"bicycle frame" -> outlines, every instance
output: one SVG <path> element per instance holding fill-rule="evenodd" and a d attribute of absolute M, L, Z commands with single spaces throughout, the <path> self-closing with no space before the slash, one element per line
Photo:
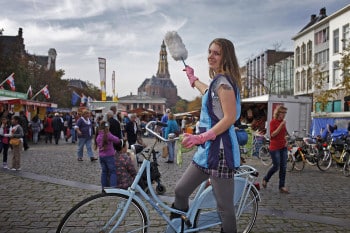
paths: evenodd
<path fill-rule="evenodd" d="M 126 202 L 119 205 L 111 219 L 106 223 L 105 228 L 106 230 L 117 218 L 118 220 L 112 228 L 110 232 L 114 232 L 128 211 L 128 208 L 132 201 L 136 201 L 145 211 L 147 218 L 148 225 L 143 227 L 146 228 L 150 226 L 149 211 L 142 199 L 148 202 L 152 207 L 168 224 L 166 231 L 167 233 L 174 232 L 196 232 L 221 224 L 220 218 L 216 211 L 216 201 L 210 184 L 208 187 L 208 180 L 204 181 L 199 187 L 195 196 L 191 203 L 188 211 L 184 212 L 170 207 L 159 198 L 152 186 L 150 168 L 150 164 L 151 152 L 157 143 L 156 139 L 149 153 L 144 159 L 140 168 L 132 184 L 127 190 L 110 188 L 103 190 L 107 193 L 117 193 L 128 197 Z M 260 201 L 260 196 L 258 190 L 253 183 L 255 179 L 252 175 L 252 171 L 256 172 L 255 169 L 247 165 L 242 165 L 242 171 L 235 176 L 235 187 L 234 204 L 238 206 L 236 213 L 237 222 L 238 221 L 246 205 L 249 192 L 253 189 L 256 194 L 257 201 Z M 205 208 L 212 208 L 214 212 L 205 214 L 211 214 L 214 216 L 214 220 L 203 225 L 192 228 L 198 209 L 202 209 Z M 147 186 L 148 184 L 150 194 L 147 194 L 138 183 L 141 179 L 142 175 L 145 170 L 147 175 Z M 173 212 L 181 215 L 181 218 L 170 220 L 163 210 Z M 150 122 L 146 125 L 146 129 L 165 142 L 169 140 L 163 138 L 149 128 Z"/>

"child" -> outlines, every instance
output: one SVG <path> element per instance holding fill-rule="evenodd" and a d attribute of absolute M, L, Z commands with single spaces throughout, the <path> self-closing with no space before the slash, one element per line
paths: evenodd
<path fill-rule="evenodd" d="M 102 189 L 106 187 L 117 187 L 117 179 L 115 159 L 115 152 L 114 148 L 113 143 L 118 144 L 122 141 L 119 138 L 113 135 L 109 131 L 109 124 L 105 121 L 101 121 L 99 125 L 98 131 L 95 137 L 95 149 L 99 148 L 98 149 L 99 153 L 99 158 L 101 166 L 102 171 L 101 178 Z M 109 179 L 109 185 L 107 184 Z"/>
<path fill-rule="evenodd" d="M 126 141 L 124 141 L 122 148 L 116 156 L 116 165 L 117 169 L 116 173 L 118 178 L 117 183 L 117 188 L 126 189 L 131 186 L 132 183 L 137 173 L 135 166 L 130 156 L 128 155 Z"/>

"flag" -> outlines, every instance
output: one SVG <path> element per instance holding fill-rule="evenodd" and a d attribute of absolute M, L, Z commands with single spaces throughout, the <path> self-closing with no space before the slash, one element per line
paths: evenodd
<path fill-rule="evenodd" d="M 99 69 L 100 75 L 101 95 L 101 99 L 102 101 L 106 101 L 106 59 L 104 58 L 98 58 Z"/>
<path fill-rule="evenodd" d="M 15 91 L 14 75 L 14 74 L 13 72 L 6 80 L 6 81 L 10 87 L 12 91 Z"/>
<path fill-rule="evenodd" d="M 32 89 L 31 85 L 30 85 L 27 92 L 27 95 L 30 99 L 33 95 Z"/>
<path fill-rule="evenodd" d="M 50 93 L 49 95 L 48 85 L 46 85 L 41 91 L 41 92 L 45 97 L 46 99 L 50 99 Z"/>
<path fill-rule="evenodd" d="M 75 106 L 80 98 L 80 97 L 74 90 L 72 93 L 72 98 L 71 102 L 73 106 Z"/>

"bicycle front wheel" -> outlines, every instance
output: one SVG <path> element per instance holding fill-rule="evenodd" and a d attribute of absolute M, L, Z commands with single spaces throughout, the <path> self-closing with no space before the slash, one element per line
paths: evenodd
<path fill-rule="evenodd" d="M 345 161 L 343 169 L 343 173 L 347 178 L 350 174 L 350 154 L 348 153 L 346 153 Z"/>
<path fill-rule="evenodd" d="M 112 232 L 121 232 L 119 233 L 133 232 L 146 233 L 148 224 L 146 215 L 144 211 L 134 199 L 128 207 L 125 207 L 129 196 L 113 193 L 101 193 L 87 198 L 74 206 L 64 217 L 61 221 L 56 232 L 58 233 L 73 232 L 77 233 L 84 232 L 97 232 L 101 233 L 110 232 L 118 220 L 120 219 L 123 209 L 128 208 L 128 210 L 117 228 Z"/>
<path fill-rule="evenodd" d="M 266 146 L 262 146 L 259 150 L 259 157 L 262 163 L 267 166 L 272 164 L 272 161 L 269 150 Z"/>
<path fill-rule="evenodd" d="M 295 157 L 293 165 L 293 169 L 298 170 L 296 171 L 301 171 L 303 170 L 305 166 L 305 161 L 304 163 L 303 156 L 301 150 L 297 150 L 296 154 L 295 152 Z"/>
<path fill-rule="evenodd" d="M 329 169 L 332 163 L 332 156 L 330 152 L 331 151 L 324 151 L 324 152 L 319 158 L 317 161 L 317 166 L 321 171 L 325 171 Z"/>
<path fill-rule="evenodd" d="M 293 170 L 294 162 L 294 156 L 290 153 L 288 153 L 287 166 L 287 171 L 290 172 Z"/>
<path fill-rule="evenodd" d="M 307 163 L 312 166 L 315 166 L 317 163 L 317 156 L 319 153 L 318 149 L 315 147 L 313 146 L 307 150 L 307 154 L 305 154 L 305 158 Z"/>

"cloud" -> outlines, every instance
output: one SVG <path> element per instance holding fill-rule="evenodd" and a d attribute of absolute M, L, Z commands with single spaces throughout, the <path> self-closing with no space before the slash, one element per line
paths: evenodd
<path fill-rule="evenodd" d="M 4 35 L 17 35 L 19 27 L 23 28 L 23 33 L 26 50 L 30 53 L 46 55 L 49 48 L 55 48 L 58 54 L 56 68 L 65 70 L 65 78 L 76 78 L 89 81 L 99 87 L 99 77 L 97 57 L 105 57 L 107 61 L 107 77 L 111 76 L 112 71 L 117 70 L 116 86 L 119 96 L 136 92 L 138 87 L 146 79 L 157 73 L 160 47 L 166 31 L 177 30 L 190 54 L 185 62 L 194 67 L 196 73 L 204 82 L 208 82 L 207 49 L 209 44 L 215 37 L 226 37 L 234 42 L 240 65 L 244 65 L 247 59 L 257 55 L 267 49 L 272 49 L 274 42 L 282 42 L 282 47 L 288 50 L 293 50 L 293 42 L 291 38 L 308 23 L 311 14 L 318 14 L 320 8 L 326 7 L 328 16 L 348 4 L 348 0 L 330 0 L 326 1 L 316 0 L 301 1 L 289 0 L 248 0 L 244 1 L 220 0 L 111 0 L 49 0 L 13 0 L 9 1 L 0 1 L 0 28 L 5 28 Z M 168 60 L 171 77 L 178 90 L 179 96 L 188 99 L 199 94 L 189 86 L 182 70 L 184 64 L 172 60 L 169 54 Z M 112 92 L 107 85 L 107 95 Z M 132 79 L 134 85 L 129 85 Z"/>

